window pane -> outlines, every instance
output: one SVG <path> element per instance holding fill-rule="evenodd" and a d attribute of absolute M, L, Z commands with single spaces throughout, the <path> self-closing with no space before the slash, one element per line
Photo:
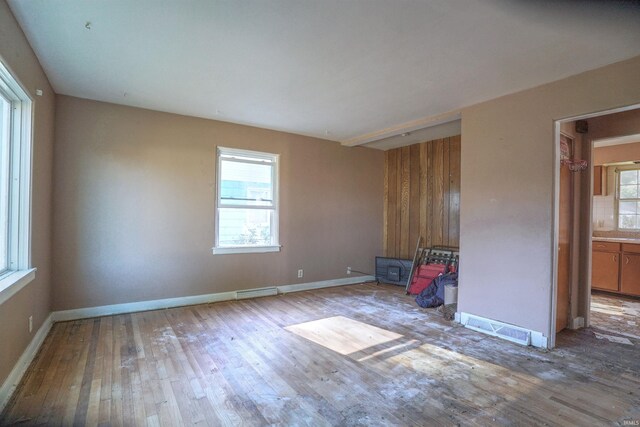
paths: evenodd
<path fill-rule="evenodd" d="M 6 270 L 9 264 L 8 259 L 9 235 L 8 229 L 9 223 L 9 181 L 10 159 L 10 104 L 7 100 L 0 96 L 0 271 Z"/>
<path fill-rule="evenodd" d="M 240 246 L 261 246 L 272 245 L 272 227 L 274 210 L 268 209 L 249 209 L 221 208 L 219 211 L 219 236 L 218 243 L 219 247 Z"/>
<path fill-rule="evenodd" d="M 620 181 L 621 185 L 638 184 L 638 171 L 636 170 L 631 170 L 627 171 L 621 171 L 620 174 Z"/>
<path fill-rule="evenodd" d="M 222 159 L 220 163 L 220 201 L 221 205 L 269 206 L 273 206 L 273 201 L 272 164 L 264 164 L 242 163 Z"/>
<path fill-rule="evenodd" d="M 619 218 L 619 228 L 630 229 L 634 229 L 638 228 L 638 216 L 636 215 L 620 215 Z"/>
<path fill-rule="evenodd" d="M 638 186 L 636 185 L 621 185 L 620 188 L 620 197 L 621 199 L 634 198 L 638 198 Z"/>
<path fill-rule="evenodd" d="M 619 214 L 622 215 L 634 215 L 638 213 L 637 208 L 637 204 L 639 204 L 635 201 L 621 201 L 619 205 Z"/>

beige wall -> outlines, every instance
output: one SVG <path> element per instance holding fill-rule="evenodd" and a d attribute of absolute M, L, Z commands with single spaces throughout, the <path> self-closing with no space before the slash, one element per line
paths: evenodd
<path fill-rule="evenodd" d="M 554 120 L 640 103 L 640 56 L 635 58 L 535 88 L 482 103 L 462 110 L 461 220 L 461 264 L 459 310 L 518 325 L 545 333 L 550 330 L 553 246 L 554 196 Z"/>
<path fill-rule="evenodd" d="M 32 265 L 37 268 L 36 279 L 7 301 L 0 306 L 0 375 L 0 385 L 4 382 L 14 365 L 50 312 L 51 240 L 51 194 L 52 158 L 54 127 L 54 94 L 40 65 L 5 1 L 0 1 L 0 55 L 35 100 L 34 115 L 33 187 L 32 198 Z M 28 316 L 33 314 L 34 328 L 32 333 L 28 332 Z M 43 89 L 43 97 L 35 97 L 35 89 Z"/>
<path fill-rule="evenodd" d="M 345 148 L 336 143 L 279 132 L 62 96 L 58 96 L 56 114 L 54 248 L 55 256 L 53 310 L 59 310 L 201 294 L 346 277 L 346 267 L 371 273 L 375 256 L 382 253 L 382 212 L 384 155 L 382 151 L 364 148 Z M 280 239 L 283 246 L 281 253 L 213 255 L 214 225 L 215 149 L 217 145 L 276 153 L 280 154 Z M 304 279 L 297 279 L 298 268 L 304 268 Z"/>

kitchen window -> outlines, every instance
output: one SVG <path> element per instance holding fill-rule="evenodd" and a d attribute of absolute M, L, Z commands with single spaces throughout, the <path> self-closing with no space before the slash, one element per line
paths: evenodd
<path fill-rule="evenodd" d="M 275 154 L 219 147 L 217 151 L 217 161 L 216 232 L 213 253 L 220 254 L 262 252 L 276 252 L 280 250 L 278 238 L 278 160 L 279 156 Z"/>
<path fill-rule="evenodd" d="M 640 229 L 640 170 L 635 169 L 631 170 L 620 170 L 618 180 L 619 184 L 618 189 L 618 228 L 622 230 L 635 230 Z"/>
<path fill-rule="evenodd" d="M 0 304 L 7 300 L 35 277 L 35 271 L 30 264 L 30 218 L 32 147 L 32 101 L 30 96 L 2 63 L 0 63 Z"/>

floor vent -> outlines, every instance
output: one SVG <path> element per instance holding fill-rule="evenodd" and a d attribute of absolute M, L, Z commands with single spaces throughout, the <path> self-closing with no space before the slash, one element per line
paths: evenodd
<path fill-rule="evenodd" d="M 531 331 L 519 327 L 496 321 L 468 314 L 465 313 L 461 318 L 461 323 L 467 328 L 505 339 L 523 345 L 531 345 Z"/>
<path fill-rule="evenodd" d="M 263 297 L 270 296 L 274 296 L 278 294 L 277 287 L 268 287 L 266 288 L 262 288 L 258 289 L 237 291 L 236 294 L 236 299 L 243 299 Z"/>

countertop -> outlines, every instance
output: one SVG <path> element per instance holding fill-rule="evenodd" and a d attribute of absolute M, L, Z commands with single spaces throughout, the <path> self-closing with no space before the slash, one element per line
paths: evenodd
<path fill-rule="evenodd" d="M 621 243 L 625 243 L 640 244 L 640 238 L 634 238 L 614 237 L 592 237 L 592 241 L 611 242 Z"/>

